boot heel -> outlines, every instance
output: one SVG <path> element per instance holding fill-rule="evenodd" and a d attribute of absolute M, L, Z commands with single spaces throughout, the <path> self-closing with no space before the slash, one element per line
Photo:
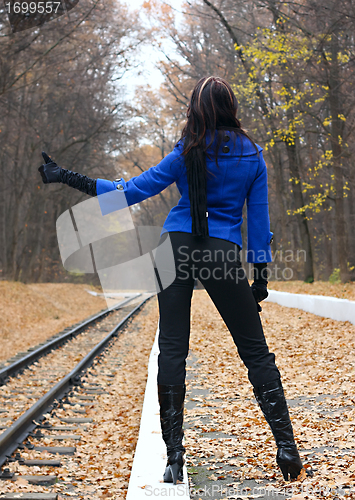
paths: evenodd
<path fill-rule="evenodd" d="M 181 466 L 177 463 L 173 463 L 175 464 L 169 465 L 169 468 L 172 476 L 173 484 L 176 485 L 177 483 L 178 477 L 181 472 Z"/>
<path fill-rule="evenodd" d="M 169 464 L 166 468 L 163 478 L 164 483 L 172 483 L 173 479 L 172 480 L 172 475 L 171 470 Z"/>
<path fill-rule="evenodd" d="M 276 460 L 285 480 L 292 479 L 304 479 L 305 473 L 297 448 L 294 438 L 292 426 L 282 385 L 281 380 L 279 379 L 259 387 L 254 387 L 254 394 L 259 405 L 272 431 L 278 448 Z"/>
<path fill-rule="evenodd" d="M 280 468 L 283 475 L 284 480 L 287 481 L 288 481 L 289 471 L 289 466 L 284 464 L 278 464 Z"/>

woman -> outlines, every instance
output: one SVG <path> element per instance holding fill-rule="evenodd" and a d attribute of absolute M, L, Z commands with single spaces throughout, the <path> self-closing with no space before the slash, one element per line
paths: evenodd
<path fill-rule="evenodd" d="M 262 149 L 253 142 L 242 128 L 237 116 L 237 100 L 229 84 L 221 78 L 211 76 L 200 80 L 193 91 L 187 113 L 187 121 L 179 141 L 173 150 L 156 166 L 126 182 L 123 178 L 116 181 L 96 180 L 60 168 L 44 153 L 45 164 L 39 168 L 44 183 L 61 181 L 94 197 L 117 189 L 124 192 L 128 205 L 132 205 L 158 193 L 175 181 L 181 195 L 179 202 L 170 212 L 165 222 L 161 238 L 170 237 L 175 259 L 176 275 L 174 282 L 158 293 L 160 319 L 159 324 L 158 391 L 162 435 L 167 447 L 168 460 L 164 476 L 164 482 L 183 481 L 182 468 L 184 463 L 183 428 L 183 415 L 185 392 L 186 359 L 189 347 L 191 300 L 195 279 L 199 278 L 213 301 L 231 333 L 240 355 L 247 368 L 256 399 L 273 433 L 278 449 L 276 459 L 285 480 L 298 478 L 304 469 L 294 440 L 292 427 L 278 369 L 275 363 L 275 357 L 268 349 L 258 312 L 259 302 L 267 297 L 267 262 L 271 261 L 270 245 L 272 237 L 269 227 L 266 166 L 262 154 Z M 254 282 L 250 287 L 240 263 L 242 210 L 247 199 L 248 248 L 247 261 L 254 263 Z"/>

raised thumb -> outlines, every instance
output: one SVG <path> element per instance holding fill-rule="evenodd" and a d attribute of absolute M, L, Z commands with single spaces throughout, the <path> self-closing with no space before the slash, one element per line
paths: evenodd
<path fill-rule="evenodd" d="M 53 160 L 43 151 L 42 150 L 42 155 L 46 164 L 51 163 Z"/>

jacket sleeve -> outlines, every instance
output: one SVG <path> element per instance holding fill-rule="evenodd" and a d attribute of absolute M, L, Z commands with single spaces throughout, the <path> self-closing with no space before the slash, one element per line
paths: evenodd
<path fill-rule="evenodd" d="M 270 230 L 269 210 L 268 201 L 267 168 L 261 152 L 260 151 L 259 163 L 255 179 L 252 183 L 247 194 L 247 262 L 254 263 L 263 263 L 272 261 L 272 257 L 270 244 L 272 240 L 273 234 Z"/>
<path fill-rule="evenodd" d="M 96 179 L 93 179 L 81 174 L 65 169 L 61 168 L 60 173 L 60 182 L 87 194 L 91 196 L 97 196 L 96 187 Z"/>
<path fill-rule="evenodd" d="M 101 210 L 104 215 L 113 211 L 112 203 L 106 203 L 106 199 L 108 200 L 114 196 L 114 192 L 119 193 L 120 196 L 124 195 L 126 206 L 131 206 L 157 194 L 162 191 L 178 179 L 182 172 L 182 167 L 183 160 L 180 155 L 181 149 L 175 146 L 175 149 L 169 154 L 158 164 L 145 171 L 138 176 L 132 178 L 126 182 L 123 178 L 113 181 L 102 179 L 97 179 L 96 188 Z M 112 194 L 109 198 L 100 195 L 112 192 Z"/>

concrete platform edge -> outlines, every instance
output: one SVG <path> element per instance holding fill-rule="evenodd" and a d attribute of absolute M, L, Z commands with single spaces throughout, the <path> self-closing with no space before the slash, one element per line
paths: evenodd
<path fill-rule="evenodd" d="M 299 294 L 269 290 L 269 295 L 266 301 L 274 302 L 280 305 L 288 307 L 300 309 L 314 314 L 320 316 L 333 319 L 339 321 L 348 321 L 355 325 L 355 302 L 345 299 L 341 299 L 334 297 L 314 295 Z"/>
<path fill-rule="evenodd" d="M 158 339 L 159 327 L 158 327 L 148 363 L 148 375 L 143 405 L 139 435 L 132 468 L 126 500 L 140 500 L 150 498 L 161 498 L 178 497 L 182 499 L 190 499 L 189 488 L 186 466 L 184 468 L 184 483 L 176 485 L 167 483 L 163 483 L 163 474 L 165 470 L 167 456 L 166 455 L 166 447 L 161 435 L 158 395 L 157 392 L 157 379 L 158 365 L 157 360 L 159 352 Z"/>

